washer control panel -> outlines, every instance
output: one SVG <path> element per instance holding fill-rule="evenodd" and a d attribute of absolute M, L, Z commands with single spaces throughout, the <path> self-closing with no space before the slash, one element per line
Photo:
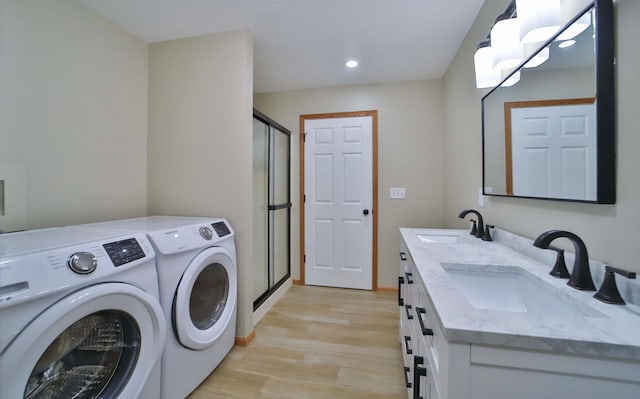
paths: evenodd
<path fill-rule="evenodd" d="M 111 231 L 90 230 L 69 228 L 54 228 L 21 233 L 17 235 L 0 235 L 0 252 L 2 252 L 2 244 L 12 238 L 12 247 L 23 251 L 10 256 L 0 255 L 0 313 L 8 306 L 18 303 L 36 300 L 63 292 L 69 292 L 88 285 L 117 280 L 152 285 L 155 278 L 155 269 L 154 260 L 156 253 L 147 237 L 142 233 L 115 233 Z M 28 246 L 35 249 L 28 251 L 22 249 Z"/>
<path fill-rule="evenodd" d="M 115 266 L 120 266 L 145 257 L 145 253 L 135 238 L 132 238 L 124 240 L 103 244 L 103 246 Z"/>

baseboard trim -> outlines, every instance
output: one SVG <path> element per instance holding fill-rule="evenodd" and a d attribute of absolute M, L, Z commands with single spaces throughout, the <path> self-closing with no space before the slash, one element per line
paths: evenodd
<path fill-rule="evenodd" d="M 244 338 L 235 336 L 235 345 L 239 346 L 244 347 L 248 346 L 255 337 L 255 332 L 253 329 L 248 336 Z"/>

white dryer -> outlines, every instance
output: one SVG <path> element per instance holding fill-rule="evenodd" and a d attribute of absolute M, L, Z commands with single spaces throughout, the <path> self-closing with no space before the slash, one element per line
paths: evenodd
<path fill-rule="evenodd" d="M 160 360 L 166 337 L 166 322 L 159 302 L 157 277 L 154 265 L 155 252 L 144 234 L 117 234 L 112 231 L 76 231 L 64 228 L 54 228 L 0 235 L 0 355 L 0 398 L 146 398 L 157 398 L 160 386 Z"/>
<path fill-rule="evenodd" d="M 227 219 L 166 216 L 153 216 L 140 218 L 90 224 L 79 227 L 145 232 L 156 249 L 156 263 L 160 288 L 160 300 L 168 326 L 167 341 L 162 361 L 161 398 L 174 399 L 187 397 L 218 365 L 234 346 L 236 327 L 237 295 L 237 268 L 234 232 Z"/>

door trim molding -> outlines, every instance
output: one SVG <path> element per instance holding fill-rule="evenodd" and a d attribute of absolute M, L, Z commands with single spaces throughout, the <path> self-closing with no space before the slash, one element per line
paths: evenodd
<path fill-rule="evenodd" d="M 299 267 L 300 279 L 292 282 L 296 285 L 305 285 L 305 208 L 304 204 L 305 170 L 304 166 L 305 162 L 304 152 L 305 148 L 305 135 L 304 128 L 306 120 L 319 119 L 328 119 L 358 117 L 372 117 L 372 196 L 373 204 L 372 215 L 373 219 L 372 234 L 372 291 L 378 291 L 378 259 L 377 255 L 378 241 L 378 132 L 378 110 L 364 110 L 366 111 L 343 112 L 300 115 L 299 140 L 299 164 L 300 162 L 299 189 L 300 219 L 300 265 Z"/>

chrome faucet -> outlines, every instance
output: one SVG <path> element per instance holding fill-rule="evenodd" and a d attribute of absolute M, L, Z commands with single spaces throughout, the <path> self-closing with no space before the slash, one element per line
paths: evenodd
<path fill-rule="evenodd" d="M 476 232 L 474 236 L 478 238 L 482 238 L 484 233 L 484 224 L 482 216 L 478 211 L 471 209 L 468 209 L 461 211 L 458 217 L 462 219 L 468 214 L 471 213 L 475 214 L 477 217 L 477 227 Z"/>
<path fill-rule="evenodd" d="M 575 234 L 567 231 L 557 230 L 550 230 L 539 235 L 536 239 L 533 244 L 536 248 L 549 249 L 550 243 L 557 238 L 563 237 L 569 239 L 573 244 L 575 251 L 575 260 L 572 272 L 567 285 L 579 290 L 594 291 L 596 290 L 590 271 L 588 254 L 586 246 L 582 239 Z"/>

